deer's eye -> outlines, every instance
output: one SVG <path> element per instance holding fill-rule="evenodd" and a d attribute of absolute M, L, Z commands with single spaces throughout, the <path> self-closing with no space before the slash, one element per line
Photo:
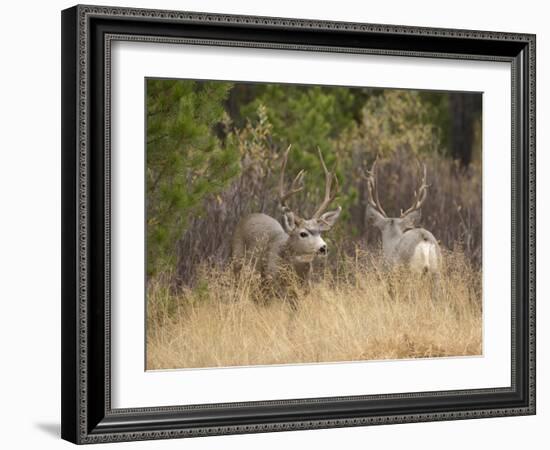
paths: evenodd
<path fill-rule="evenodd" d="M 306 232 L 300 232 L 300 237 L 304 238 L 308 237 L 308 233 Z"/>

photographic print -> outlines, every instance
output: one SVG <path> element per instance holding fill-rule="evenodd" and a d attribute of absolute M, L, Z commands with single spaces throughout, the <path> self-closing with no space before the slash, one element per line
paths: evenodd
<path fill-rule="evenodd" d="M 294 364 L 468 356 L 482 355 L 482 93 L 473 92 L 447 92 L 400 89 L 146 78 L 146 370 Z"/>

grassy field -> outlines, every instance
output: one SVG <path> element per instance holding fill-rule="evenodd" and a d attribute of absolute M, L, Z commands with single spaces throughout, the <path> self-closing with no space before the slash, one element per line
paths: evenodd
<path fill-rule="evenodd" d="M 247 266 L 236 278 L 230 267 L 219 269 L 203 266 L 193 288 L 186 287 L 175 291 L 166 280 L 170 277 L 159 276 L 149 281 L 147 307 L 147 369 L 164 369 L 323 362 L 480 355 L 482 351 L 481 271 L 474 269 L 460 251 L 446 253 L 445 267 L 437 287 L 428 279 L 402 271 L 384 271 L 376 263 L 378 256 L 356 250 L 354 257 L 343 256 L 330 268 L 321 266 L 317 268 L 317 278 L 308 289 L 288 280 L 286 288 L 278 290 L 279 295 L 267 301 L 256 300 L 266 296 L 262 293 L 260 279 L 252 268 Z M 289 299 L 297 299 L 299 305 L 294 310 Z"/>

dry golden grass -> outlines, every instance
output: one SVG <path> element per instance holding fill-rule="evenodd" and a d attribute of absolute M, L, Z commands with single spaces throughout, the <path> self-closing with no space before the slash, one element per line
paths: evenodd
<path fill-rule="evenodd" d="M 379 270 L 366 255 L 358 251 L 355 257 L 342 257 L 333 271 L 325 270 L 309 291 L 295 284 L 280 298 L 273 298 L 266 303 L 253 301 L 261 295 L 259 277 L 248 268 L 236 279 L 230 270 L 203 269 L 195 287 L 172 292 L 161 276 L 151 281 L 148 288 L 147 323 L 147 369 L 163 369 L 301 363 L 452 356 L 480 355 L 482 347 L 481 273 L 471 268 L 460 252 L 446 254 L 446 267 L 436 290 L 428 279 L 399 271 L 387 272 Z M 285 299 L 294 296 L 300 300 L 295 311 Z"/>

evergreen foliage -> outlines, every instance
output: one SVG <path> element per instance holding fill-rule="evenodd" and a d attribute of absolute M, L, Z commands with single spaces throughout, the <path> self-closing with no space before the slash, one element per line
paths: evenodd
<path fill-rule="evenodd" d="M 187 80 L 148 79 L 147 84 L 147 167 L 146 180 L 147 202 L 147 231 L 148 275 L 175 263 L 177 241 L 183 232 L 190 216 L 200 214 L 202 202 L 206 197 L 219 193 L 239 171 L 239 154 L 237 148 L 223 145 L 216 133 L 216 128 L 222 122 L 224 115 L 223 103 L 232 87 L 231 83 L 209 82 L 198 82 Z"/>

